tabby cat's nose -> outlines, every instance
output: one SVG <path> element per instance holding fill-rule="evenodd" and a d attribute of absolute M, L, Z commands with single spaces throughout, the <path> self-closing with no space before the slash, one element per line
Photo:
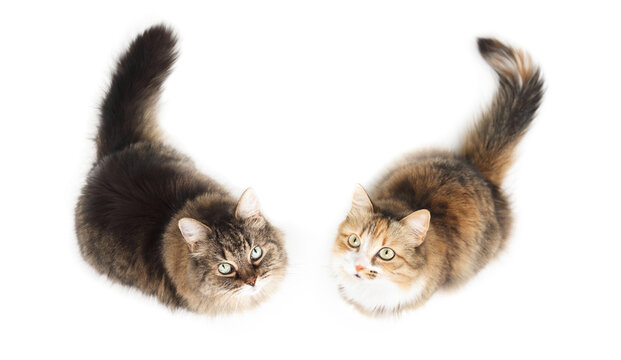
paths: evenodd
<path fill-rule="evenodd" d="M 247 284 L 251 286 L 255 286 L 256 280 L 256 276 L 253 276 L 249 278 L 244 282 Z"/>
<path fill-rule="evenodd" d="M 355 265 L 355 268 L 356 272 L 359 272 L 365 269 L 365 267 L 361 265 Z"/>

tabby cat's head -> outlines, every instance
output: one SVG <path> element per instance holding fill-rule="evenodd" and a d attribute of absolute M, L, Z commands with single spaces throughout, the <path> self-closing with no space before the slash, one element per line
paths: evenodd
<path fill-rule="evenodd" d="M 421 297 L 425 286 L 422 270 L 425 263 L 423 244 L 430 222 L 430 213 L 426 210 L 418 210 L 401 219 L 392 219 L 375 211 L 370 198 L 362 187 L 358 186 L 355 191 L 350 212 L 341 224 L 333 249 L 332 260 L 332 269 L 344 298 L 366 312 L 377 313 L 396 311 L 411 304 Z"/>
<path fill-rule="evenodd" d="M 287 259 L 280 231 L 271 225 L 260 212 L 258 200 L 252 189 L 248 189 L 239 200 L 232 216 L 227 216 L 213 224 L 205 224 L 195 219 L 186 217 L 179 220 L 178 226 L 189 248 L 189 257 L 186 280 L 194 290 L 204 295 L 205 299 L 220 310 L 233 311 L 255 306 L 276 287 L 284 275 Z"/>

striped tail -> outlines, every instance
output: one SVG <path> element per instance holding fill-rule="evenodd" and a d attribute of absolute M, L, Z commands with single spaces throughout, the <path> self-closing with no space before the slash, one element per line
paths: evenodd
<path fill-rule="evenodd" d="M 535 116 L 543 95 L 543 82 L 539 68 L 532 63 L 530 56 L 523 51 L 511 48 L 494 39 L 487 39 L 479 38 L 478 43 L 479 51 L 483 57 L 499 76 L 499 86 L 491 105 L 482 115 L 473 128 L 467 135 L 459 153 L 463 157 L 479 169 L 483 176 L 496 186 L 500 186 L 508 170 L 512 163 L 514 150 Z"/>
<path fill-rule="evenodd" d="M 107 155 L 120 150 L 134 143 L 145 141 L 158 141 L 159 133 L 155 117 L 155 108 L 159 98 L 162 84 L 169 74 L 177 56 L 175 48 L 176 38 L 171 30 L 162 25 L 158 25 L 148 29 L 134 40 L 127 51 L 119 60 L 112 78 L 109 89 L 102 103 L 100 111 L 100 123 L 96 139 L 97 145 L 97 159 L 100 160 Z"/>

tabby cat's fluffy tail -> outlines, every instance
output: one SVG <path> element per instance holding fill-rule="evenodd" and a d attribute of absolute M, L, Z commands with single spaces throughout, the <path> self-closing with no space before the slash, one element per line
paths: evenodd
<path fill-rule="evenodd" d="M 543 81 L 538 67 L 532 64 L 529 55 L 520 50 L 511 48 L 494 39 L 487 39 L 479 38 L 478 43 L 479 51 L 483 57 L 499 76 L 499 87 L 491 105 L 478 121 L 473 129 L 468 133 L 459 154 L 478 168 L 481 173 L 493 184 L 500 186 L 511 163 L 514 149 L 532 121 L 540 104 L 543 94 Z"/>
<path fill-rule="evenodd" d="M 122 149 L 130 144 L 142 141 L 153 141 L 158 139 L 158 133 L 154 108 L 159 98 L 161 86 L 169 73 L 177 55 L 175 48 L 176 38 L 171 30 L 162 25 L 158 25 L 148 29 L 134 40 L 129 49 L 119 60 L 112 78 L 109 89 L 101 105 L 100 122 L 97 137 L 97 156 L 98 160 L 111 153 Z"/>

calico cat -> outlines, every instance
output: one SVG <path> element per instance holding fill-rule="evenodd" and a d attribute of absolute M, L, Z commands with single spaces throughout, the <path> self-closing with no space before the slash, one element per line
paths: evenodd
<path fill-rule="evenodd" d="M 119 61 L 101 107 L 100 122 L 96 139 L 97 155 L 76 207 L 75 224 L 79 247 L 85 260 L 101 273 L 113 280 L 139 289 L 147 294 L 156 296 L 161 302 L 173 308 L 184 308 L 197 312 L 215 314 L 250 308 L 256 305 L 274 290 L 284 275 L 287 259 L 281 232 L 269 223 L 261 213 L 256 195 L 251 188 L 246 190 L 238 201 L 215 181 L 197 171 L 191 160 L 163 142 L 156 125 L 155 110 L 162 84 L 176 59 L 176 38 L 170 29 L 160 25 L 152 27 L 136 38 Z"/>
<path fill-rule="evenodd" d="M 439 288 L 455 286 L 470 278 L 502 250 L 509 235 L 511 224 L 511 214 L 508 201 L 501 188 L 504 177 L 512 162 L 513 151 L 535 116 L 543 95 L 543 81 L 538 68 L 523 51 L 511 48 L 493 39 L 478 39 L 478 47 L 481 55 L 499 76 L 499 86 L 491 105 L 468 134 L 458 151 L 429 151 L 407 156 L 404 161 L 388 171 L 368 193 L 360 186 L 355 189 L 351 209 L 346 218 L 340 225 L 332 253 L 332 266 L 341 295 L 363 313 L 376 315 L 395 313 L 420 306 Z"/>

